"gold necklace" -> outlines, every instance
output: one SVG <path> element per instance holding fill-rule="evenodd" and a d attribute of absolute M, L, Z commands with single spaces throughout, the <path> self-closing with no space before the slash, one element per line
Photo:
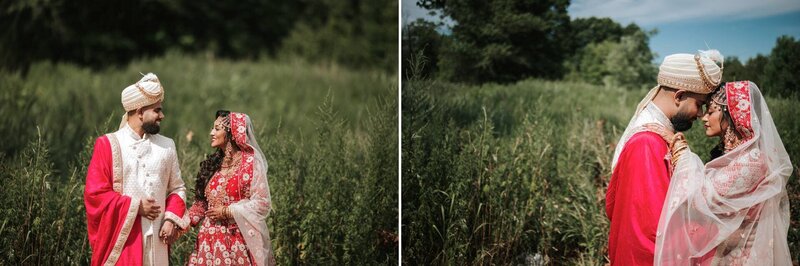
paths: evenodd
<path fill-rule="evenodd" d="M 241 153 L 237 153 L 236 155 L 226 157 L 226 160 L 228 157 L 227 164 L 225 159 L 224 159 L 221 165 L 222 168 L 229 168 L 237 166 L 240 162 L 241 157 Z"/>

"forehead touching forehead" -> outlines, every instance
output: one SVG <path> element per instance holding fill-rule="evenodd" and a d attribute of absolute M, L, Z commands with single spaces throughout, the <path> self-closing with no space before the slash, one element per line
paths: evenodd
<path fill-rule="evenodd" d="M 707 95 L 703 94 L 696 93 L 694 92 L 684 91 L 684 97 L 686 97 L 694 100 L 701 104 L 705 104 L 707 101 Z"/>

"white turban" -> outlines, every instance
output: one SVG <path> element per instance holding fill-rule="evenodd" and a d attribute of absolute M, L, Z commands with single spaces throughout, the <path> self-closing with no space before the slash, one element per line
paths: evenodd
<path fill-rule="evenodd" d="M 681 90 L 685 90 L 701 94 L 707 94 L 713 92 L 715 88 L 719 85 L 722 79 L 722 67 L 718 66 L 714 61 L 722 63 L 724 59 L 720 53 L 716 50 L 711 50 L 707 51 L 699 51 L 697 55 L 687 54 L 675 54 L 667 56 L 660 66 L 657 80 L 659 85 Z"/>
<path fill-rule="evenodd" d="M 164 91 L 163 87 L 155 74 L 151 73 L 148 73 L 137 82 L 125 88 L 121 94 L 121 101 L 126 113 L 123 116 L 120 126 L 120 128 L 124 127 L 127 122 L 127 112 L 163 101 L 164 97 Z"/>
<path fill-rule="evenodd" d="M 716 64 L 715 62 L 723 63 L 724 57 L 716 50 L 711 50 L 707 51 L 698 51 L 699 53 L 695 55 L 689 54 L 675 54 L 667 56 L 659 68 L 658 78 L 658 85 L 652 88 L 637 106 L 636 110 L 617 145 L 612 162 L 612 172 L 615 167 L 620 154 L 626 143 L 631 136 L 641 130 L 641 125 L 637 123 L 640 114 L 655 97 L 663 86 L 679 90 L 684 90 L 700 94 L 710 94 L 721 83 L 723 67 Z"/>
<path fill-rule="evenodd" d="M 698 51 L 697 55 L 687 54 L 673 54 L 666 57 L 659 68 L 658 78 L 657 76 L 658 85 L 651 89 L 639 104 L 636 109 L 633 119 L 637 117 L 639 112 L 644 109 L 647 104 L 653 100 L 663 86 L 679 90 L 684 90 L 700 94 L 708 94 L 714 91 L 721 82 L 722 78 L 723 66 L 718 66 L 715 62 L 723 63 L 724 57 L 716 50 L 709 50 L 707 51 Z"/>

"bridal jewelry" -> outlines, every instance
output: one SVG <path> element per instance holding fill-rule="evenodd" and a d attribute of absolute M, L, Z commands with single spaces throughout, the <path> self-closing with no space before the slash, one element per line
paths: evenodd
<path fill-rule="evenodd" d="M 740 144 L 740 140 L 739 139 L 734 132 L 732 128 L 733 127 L 729 125 L 727 128 L 725 133 L 723 137 L 723 144 L 724 152 L 727 153 L 729 152 L 735 148 Z"/>

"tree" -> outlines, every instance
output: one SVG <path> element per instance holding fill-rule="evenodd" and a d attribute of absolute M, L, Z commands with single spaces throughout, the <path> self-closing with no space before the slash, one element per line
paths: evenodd
<path fill-rule="evenodd" d="M 723 73 L 723 80 L 726 82 L 744 80 L 744 77 L 748 75 L 746 68 L 736 56 L 730 56 L 725 58 L 723 66 L 724 66 Z"/>
<path fill-rule="evenodd" d="M 772 50 L 767 64 L 764 69 L 764 78 L 762 87 L 764 92 L 771 95 L 779 95 L 785 97 L 792 95 L 796 95 L 800 89 L 800 83 L 796 76 L 800 71 L 800 41 L 795 40 L 794 37 L 785 35 L 778 38 L 775 46 Z"/>
<path fill-rule="evenodd" d="M 426 59 L 426 63 L 418 70 L 419 78 L 431 78 L 438 70 L 438 65 L 440 50 L 443 42 L 446 37 L 439 33 L 437 30 L 438 25 L 432 22 L 419 19 L 404 27 L 403 32 L 403 63 L 403 79 L 410 73 L 411 62 L 412 58 L 419 54 Z"/>
<path fill-rule="evenodd" d="M 607 40 L 618 41 L 624 35 L 625 35 L 623 27 L 618 23 L 609 18 L 604 18 L 591 17 L 587 18 L 577 18 L 571 21 L 570 25 L 571 37 L 568 39 L 572 42 L 570 45 L 571 50 L 574 52 L 593 43 L 600 43 Z"/>
<path fill-rule="evenodd" d="M 39 61 L 66 61 L 97 68 L 126 63 L 135 58 L 160 55 L 168 50 L 175 49 L 190 52 L 211 52 L 217 56 L 236 59 L 250 59 L 290 52 L 312 60 L 336 61 L 351 67 L 381 67 L 391 72 L 397 69 L 397 1 L 367 1 L 363 0 L 341 1 L 283 1 L 279 0 L 201 1 L 178 0 L 174 1 L 124 1 L 55 0 L 43 1 L 21 0 L 0 1 L 0 69 L 25 71 L 30 64 Z"/>
<path fill-rule="evenodd" d="M 631 24 L 624 28 L 609 19 L 588 18 L 590 19 L 577 19 L 573 25 L 576 46 L 586 42 L 584 46 L 579 46 L 574 55 L 563 63 L 568 72 L 565 79 L 585 82 L 593 84 L 620 87 L 637 88 L 653 84 L 657 71 L 652 62 L 654 55 L 649 47 L 649 39 L 656 31 L 645 32 L 635 24 Z"/>
<path fill-rule="evenodd" d="M 746 79 L 750 80 L 758 84 L 762 84 L 764 80 L 764 71 L 769 59 L 768 57 L 760 54 L 758 54 L 754 57 L 748 59 L 745 65 L 745 69 L 747 74 L 745 75 Z"/>
<path fill-rule="evenodd" d="M 379 67 L 391 72 L 397 71 L 397 7 L 398 1 L 372 1 L 358 0 L 348 1 L 326 0 L 304 2 L 308 5 L 304 12 L 300 15 L 303 19 L 298 22 L 290 35 L 283 43 L 283 52 L 294 54 L 316 61 L 332 60 L 351 66 L 366 68 L 371 67 Z"/>
<path fill-rule="evenodd" d="M 632 88 L 645 87 L 650 87 L 654 82 L 657 72 L 656 68 L 652 63 L 653 55 L 649 48 L 647 40 L 650 38 L 643 32 L 638 32 L 629 36 L 623 36 L 618 44 L 613 46 L 610 52 L 606 57 L 606 64 L 609 74 L 603 79 L 605 86 L 619 86 Z"/>
<path fill-rule="evenodd" d="M 562 62 L 567 48 L 563 45 L 568 36 L 569 17 L 567 13 L 568 0 L 558 0 L 536 1 L 514 0 L 475 1 L 469 0 L 420 0 L 417 4 L 427 9 L 441 11 L 441 14 L 453 20 L 452 39 L 442 53 L 439 66 L 445 78 L 456 81 L 471 83 L 496 82 L 511 82 L 530 77 L 559 78 L 563 75 Z"/>
<path fill-rule="evenodd" d="M 726 82 L 735 81 L 750 80 L 760 85 L 763 80 L 764 68 L 768 61 L 767 57 L 760 54 L 747 60 L 745 64 L 742 64 L 737 57 L 727 57 L 725 60 L 723 72 L 723 80 Z"/>

